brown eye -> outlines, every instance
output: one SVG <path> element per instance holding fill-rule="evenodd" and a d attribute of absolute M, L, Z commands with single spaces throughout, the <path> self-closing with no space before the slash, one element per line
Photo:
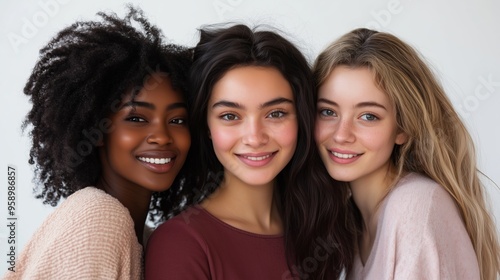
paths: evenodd
<path fill-rule="evenodd" d="M 281 111 L 277 110 L 279 111 L 274 111 L 269 114 L 268 117 L 271 118 L 281 118 L 285 116 L 286 114 L 285 112 Z"/>
<path fill-rule="evenodd" d="M 237 120 L 239 118 L 236 115 L 232 114 L 225 114 L 220 117 L 220 118 L 224 120 L 229 121 Z"/>
<path fill-rule="evenodd" d="M 135 122 L 146 122 L 146 120 L 140 117 L 134 116 L 130 116 L 125 119 L 126 121 Z"/>
<path fill-rule="evenodd" d="M 184 125 L 186 124 L 186 120 L 182 118 L 178 118 L 171 120 L 170 123 L 180 125 Z"/>

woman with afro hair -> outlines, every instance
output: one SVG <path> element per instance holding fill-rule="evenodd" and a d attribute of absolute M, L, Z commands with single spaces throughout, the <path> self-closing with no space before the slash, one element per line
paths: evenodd
<path fill-rule="evenodd" d="M 99 13 L 101 21 L 80 21 L 61 31 L 40 52 L 40 57 L 24 89 L 33 104 L 24 125 L 31 130 L 32 144 L 29 163 L 36 166 L 35 173 L 39 183 L 37 197 L 53 207 L 66 198 L 44 222 L 25 247 L 18 260 L 15 272 L 7 271 L 4 279 L 140 279 L 142 275 L 143 233 L 148 212 L 153 220 L 160 221 L 180 211 L 188 190 L 181 187 L 188 183 L 182 171 L 191 143 L 187 117 L 187 106 L 184 96 L 191 59 L 190 51 L 182 47 L 163 44 L 161 32 L 147 21 L 142 12 L 130 7 L 127 16 L 119 18 L 114 14 Z"/>

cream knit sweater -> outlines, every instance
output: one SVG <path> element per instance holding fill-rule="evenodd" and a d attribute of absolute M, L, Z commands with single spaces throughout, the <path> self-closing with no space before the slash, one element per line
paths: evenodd
<path fill-rule="evenodd" d="M 3 279 L 72 279 L 142 279 L 142 247 L 138 242 L 135 234 L 133 222 L 128 211 L 117 199 L 94 187 L 87 187 L 69 196 L 54 212 L 50 214 L 25 247 L 16 263 L 15 272 L 6 271 Z"/>

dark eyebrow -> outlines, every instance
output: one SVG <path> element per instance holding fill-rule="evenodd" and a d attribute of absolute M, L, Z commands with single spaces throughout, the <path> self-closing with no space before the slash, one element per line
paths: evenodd
<path fill-rule="evenodd" d="M 223 100 L 213 104 L 212 108 L 219 107 L 229 107 L 239 109 L 245 109 L 245 106 L 242 105 L 238 103 L 224 100 Z M 283 103 L 289 103 L 293 104 L 293 101 L 289 99 L 281 97 L 269 101 L 264 103 L 265 104 L 260 105 L 260 108 L 270 107 L 271 106 Z"/>
<path fill-rule="evenodd" d="M 327 99 L 321 98 L 319 98 L 317 102 L 318 103 L 322 102 L 325 103 L 326 103 L 333 106 L 337 106 L 339 105 L 335 102 L 331 101 Z"/>
<path fill-rule="evenodd" d="M 378 107 L 383 109 L 387 111 L 387 108 L 384 106 L 376 102 L 363 102 L 356 104 L 355 108 L 368 107 Z M 338 104 L 335 102 L 327 99 L 321 98 L 319 98 L 317 102 L 319 103 L 320 102 L 326 103 L 333 106 L 337 106 L 338 108 Z"/>
<path fill-rule="evenodd" d="M 131 100 L 123 104 L 120 108 L 121 109 L 125 107 L 143 107 L 149 109 L 155 109 L 155 105 L 151 103 L 144 102 Z"/>
<path fill-rule="evenodd" d="M 181 108 L 187 109 L 187 107 L 186 103 L 182 102 L 176 102 L 178 103 L 174 103 L 167 106 L 167 109 L 168 111 L 176 109 Z"/>
<path fill-rule="evenodd" d="M 119 108 L 121 109 L 125 107 L 141 107 L 153 110 L 157 107 L 154 104 L 146 102 L 136 101 L 130 101 L 125 103 Z M 178 103 L 173 103 L 167 106 L 166 110 L 172 110 L 180 108 L 187 108 L 186 104 L 183 102 L 176 102 Z"/>
<path fill-rule="evenodd" d="M 288 103 L 293 104 L 293 101 L 289 99 L 281 97 L 274 99 L 270 101 L 266 102 L 259 107 L 263 108 L 268 107 L 279 104 L 284 103 Z"/>
<path fill-rule="evenodd" d="M 228 107 L 240 109 L 245 108 L 245 107 L 238 103 L 224 100 L 217 102 L 212 105 L 212 108 L 221 107 Z"/>

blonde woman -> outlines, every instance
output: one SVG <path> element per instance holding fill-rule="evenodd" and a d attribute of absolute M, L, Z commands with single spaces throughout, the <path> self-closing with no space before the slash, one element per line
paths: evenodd
<path fill-rule="evenodd" d="M 483 187 L 478 177 L 475 154 L 471 138 L 439 83 L 414 49 L 393 35 L 366 29 L 357 29 L 342 36 L 319 55 L 314 66 L 317 88 L 317 105 L 316 138 L 323 162 L 334 179 L 344 182 L 351 189 L 358 232 L 356 240 L 357 250 L 353 267 L 348 273 L 348 279 L 496 279 L 499 274 L 500 250 L 494 224 L 486 208 Z"/>

